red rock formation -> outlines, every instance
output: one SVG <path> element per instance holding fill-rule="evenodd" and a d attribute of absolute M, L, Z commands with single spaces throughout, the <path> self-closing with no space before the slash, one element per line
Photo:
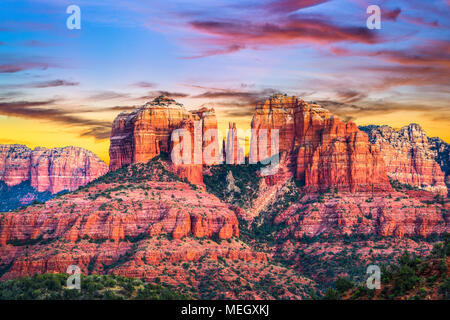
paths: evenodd
<path fill-rule="evenodd" d="M 359 130 L 353 122 L 344 123 L 328 111 L 315 104 L 309 104 L 296 97 L 289 97 L 282 95 L 275 95 L 262 104 L 258 104 L 252 122 L 252 128 L 257 135 L 263 128 L 269 132 L 274 129 L 279 129 L 279 152 L 288 153 L 294 160 L 296 167 L 295 171 L 297 179 L 303 182 L 310 191 L 322 191 L 332 188 L 342 191 L 379 192 L 391 190 L 385 169 L 383 160 L 377 148 L 369 143 L 367 134 Z M 262 154 L 256 138 L 252 137 L 250 156 Z M 270 149 L 270 139 L 268 139 L 267 154 L 274 153 Z"/>
<path fill-rule="evenodd" d="M 434 158 L 440 166 L 446 177 L 445 182 L 447 186 L 447 189 L 450 189 L 450 144 L 446 143 L 441 139 L 437 137 L 429 138 L 430 145 L 432 150 L 434 154 Z"/>
<path fill-rule="evenodd" d="M 301 277 L 293 270 L 267 263 L 269 256 L 262 252 L 257 252 L 237 238 L 239 234 L 238 223 L 235 213 L 216 197 L 180 181 L 166 170 L 168 163 L 158 159 L 145 164 L 136 164 L 108 174 L 90 186 L 48 201 L 44 204 L 31 206 L 14 213 L 0 214 L 0 266 L 3 280 L 39 273 L 65 273 L 69 265 L 77 265 L 83 274 L 105 274 L 109 273 L 155 281 L 191 289 L 197 291 L 208 282 L 212 294 L 224 293 L 229 298 L 250 297 L 271 298 L 259 284 L 267 277 L 275 277 L 282 286 L 316 285 L 309 280 Z M 294 290 L 284 290 L 278 297 L 299 299 L 304 295 Z M 234 284 L 237 293 L 228 293 L 230 286 L 224 291 L 223 283 Z M 220 282 L 217 288 L 210 286 L 216 282 Z"/>
<path fill-rule="evenodd" d="M 111 142 L 109 151 L 110 157 L 110 170 L 115 170 L 125 165 L 133 163 L 144 163 L 148 161 L 163 152 L 169 153 L 171 150 L 171 145 L 170 140 L 172 131 L 180 127 L 182 121 L 189 119 L 193 116 L 180 104 L 171 99 L 160 97 L 129 113 L 123 112 L 117 116 L 112 125 Z"/>
<path fill-rule="evenodd" d="M 202 165 L 201 161 L 202 150 L 201 127 L 195 128 L 194 120 L 190 119 L 181 122 L 178 129 L 186 130 L 187 135 L 181 135 L 177 141 L 172 141 L 172 159 L 175 163 L 171 163 L 171 171 L 178 175 L 181 179 L 186 179 L 193 184 L 202 185 L 203 183 Z M 190 147 L 190 156 L 185 159 L 182 153 L 185 147 Z M 184 139 L 188 139 L 189 141 L 186 145 Z"/>
<path fill-rule="evenodd" d="M 253 250 L 242 242 L 234 239 L 217 243 L 208 239 L 185 238 L 181 240 L 170 240 L 163 237 L 155 237 L 132 243 L 127 241 L 108 241 L 97 243 L 85 239 L 75 243 L 69 243 L 58 240 L 48 245 L 12 246 L 0 247 L 0 260 L 10 266 L 6 273 L 2 275 L 2 280 L 43 273 L 65 273 L 69 265 L 77 265 L 83 274 L 112 274 L 175 286 L 176 290 L 199 292 L 203 287 L 204 294 L 216 299 L 224 296 L 228 299 L 272 299 L 276 298 L 291 299 L 300 299 L 308 296 L 301 291 L 317 287 L 314 282 L 301 276 L 292 269 L 288 269 L 277 264 L 268 264 L 268 257 L 265 253 Z M 272 296 L 267 292 L 274 292 L 270 286 L 268 291 L 259 284 L 268 278 L 275 278 L 281 287 L 299 287 L 298 290 L 283 290 L 282 295 Z M 207 283 L 209 291 L 204 292 L 204 287 Z"/>
<path fill-rule="evenodd" d="M 0 180 L 4 181 L 8 186 L 12 186 L 20 184 L 22 182 L 30 179 L 31 155 L 31 150 L 23 145 L 0 145 Z"/>
<path fill-rule="evenodd" d="M 304 101 L 296 97 L 290 97 L 282 95 L 274 95 L 263 103 L 257 104 L 251 125 L 252 131 L 252 136 L 250 152 L 250 157 L 254 159 L 263 160 L 258 158 L 260 154 L 266 154 L 271 155 L 270 144 L 270 139 L 267 139 L 267 151 L 263 150 L 259 152 L 259 141 L 253 134 L 254 132 L 259 134 L 259 131 L 263 129 L 267 130 L 267 137 L 270 137 L 271 130 L 275 129 L 279 131 L 279 152 L 291 152 L 296 147 L 296 125 L 295 121 L 297 113 L 299 112 L 302 104 L 306 104 Z"/>
<path fill-rule="evenodd" d="M 187 111 L 182 105 L 169 98 L 160 97 L 129 113 L 120 113 L 114 121 L 111 134 L 110 157 L 110 169 L 115 170 L 125 165 L 133 163 L 145 163 L 162 152 L 171 153 L 174 146 L 171 140 L 172 133 L 177 129 L 188 129 L 191 134 L 192 161 L 192 167 L 187 164 L 175 168 L 175 172 L 188 179 L 191 183 L 202 184 L 201 166 L 203 162 L 202 153 L 207 146 L 214 145 L 212 154 L 217 158 L 219 149 L 217 135 L 210 141 L 203 141 L 202 137 L 210 129 L 217 130 L 217 123 L 214 110 L 204 108 L 191 112 Z M 218 160 L 213 160 L 209 164 L 218 163 Z"/>
<path fill-rule="evenodd" d="M 429 140 L 426 134 L 418 124 L 411 124 L 397 131 L 389 126 L 371 126 L 365 127 L 369 135 L 370 141 L 377 145 L 380 149 L 384 159 L 389 177 L 402 183 L 418 187 L 422 189 L 442 194 L 447 194 L 447 188 L 445 182 L 445 176 L 436 160 L 437 155 L 433 145 Z"/>
<path fill-rule="evenodd" d="M 48 191 L 54 194 L 64 190 L 72 191 L 105 174 L 108 170 L 107 165 L 91 152 L 81 148 L 69 146 L 70 147 L 49 149 L 38 147 L 32 150 L 22 145 L 0 145 L 0 180 L 2 180 L 9 186 L 13 186 L 29 180 L 32 187 L 41 192 Z"/>

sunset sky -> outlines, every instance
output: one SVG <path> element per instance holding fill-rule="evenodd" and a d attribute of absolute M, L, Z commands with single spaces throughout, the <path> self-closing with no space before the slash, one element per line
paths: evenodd
<path fill-rule="evenodd" d="M 421 0 L 386 1 L 266 0 L 175 1 L 161 0 L 108 1 L 96 0 L 49 0 L 19 1 L 1 0 L 0 13 L 0 144 L 20 143 L 29 146 L 59 147 L 73 145 L 89 149 L 108 162 L 109 134 L 111 122 L 118 113 L 142 104 L 163 93 L 170 96 L 190 109 L 206 106 L 215 108 L 222 129 L 232 120 L 243 129 L 248 128 L 255 102 L 278 91 L 324 105 L 344 119 L 355 121 L 358 125 L 385 124 L 398 128 L 412 122 L 419 123 L 430 136 L 437 136 L 450 143 L 450 0 L 425 1 Z M 366 26 L 366 8 L 374 3 L 382 9 L 381 30 L 369 30 Z M 69 30 L 66 26 L 66 8 L 73 3 L 81 7 L 81 30 Z"/>

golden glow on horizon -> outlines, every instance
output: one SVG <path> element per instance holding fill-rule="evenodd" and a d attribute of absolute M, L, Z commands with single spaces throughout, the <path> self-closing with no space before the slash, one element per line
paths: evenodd
<path fill-rule="evenodd" d="M 38 146 L 43 147 L 50 148 L 70 146 L 76 146 L 84 148 L 93 152 L 99 156 L 105 162 L 109 163 L 109 139 L 101 141 L 97 140 L 92 137 L 79 137 L 80 127 L 70 127 L 56 124 L 49 121 L 42 121 L 23 119 L 12 117 L 0 117 L 0 144 L 23 144 L 32 149 Z"/>

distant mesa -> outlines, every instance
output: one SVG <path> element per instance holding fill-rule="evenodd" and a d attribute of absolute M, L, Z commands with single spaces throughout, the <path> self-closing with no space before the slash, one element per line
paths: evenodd
<path fill-rule="evenodd" d="M 369 126 L 361 127 L 361 129 L 368 133 L 370 141 L 379 147 L 383 156 L 387 171 L 390 178 L 404 184 L 415 186 L 421 189 L 446 195 L 447 191 L 446 178 L 448 183 L 448 179 L 450 171 L 448 167 L 450 155 L 450 150 L 449 145 L 437 138 L 429 138 L 421 127 L 414 123 L 397 130 L 385 125 L 381 126 Z"/>
<path fill-rule="evenodd" d="M 27 181 L 37 192 L 49 192 L 52 194 L 56 194 L 62 191 L 72 191 L 107 173 L 108 169 L 107 165 L 102 161 L 93 153 L 85 149 L 71 146 L 60 148 L 49 149 L 41 147 L 37 147 L 33 150 L 23 145 L 14 144 L 12 145 L 0 145 L 0 180 L 4 182 L 8 187 L 13 187 Z"/>

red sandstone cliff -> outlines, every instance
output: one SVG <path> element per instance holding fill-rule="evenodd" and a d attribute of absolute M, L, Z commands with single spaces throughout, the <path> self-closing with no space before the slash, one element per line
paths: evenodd
<path fill-rule="evenodd" d="M 252 122 L 252 128 L 257 134 L 263 129 L 267 130 L 268 141 L 267 154 L 272 156 L 273 152 L 270 148 L 270 132 L 274 129 L 279 129 L 279 152 L 287 153 L 294 159 L 296 176 L 298 180 L 302 181 L 307 189 L 313 191 L 322 191 L 332 188 L 340 191 L 363 192 L 375 192 L 390 191 L 391 187 L 387 177 L 383 159 L 377 147 L 369 143 L 367 134 L 359 130 L 353 122 L 343 122 L 327 110 L 315 104 L 309 104 L 299 98 L 282 95 L 275 95 L 257 106 Z M 261 154 L 261 147 L 256 137 L 252 135 L 250 158 Z"/>
<path fill-rule="evenodd" d="M 190 112 L 180 104 L 171 99 L 164 97 L 160 97 L 129 113 L 122 113 L 117 116 L 113 123 L 111 135 L 110 154 L 110 170 L 115 170 L 125 165 L 133 163 L 145 163 L 162 152 L 171 153 L 174 146 L 171 137 L 174 130 L 179 129 L 186 129 L 191 133 L 192 165 L 186 164 L 174 167 L 174 171 L 182 177 L 195 184 L 202 184 L 202 167 L 203 159 L 202 154 L 205 148 L 210 147 L 215 158 L 219 156 L 219 146 L 217 132 L 217 122 L 214 109 L 202 109 Z M 216 134 L 211 136 L 209 142 L 201 139 L 210 128 Z M 214 159 L 207 164 L 218 164 L 218 159 Z"/>
<path fill-rule="evenodd" d="M 54 194 L 64 190 L 72 191 L 105 174 L 108 170 L 107 165 L 91 152 L 81 148 L 71 146 L 63 148 L 58 148 L 50 149 L 39 147 L 32 150 L 25 146 L 21 145 L 0 145 L 0 180 L 2 180 L 9 186 L 14 186 L 29 180 L 32 187 L 41 192 L 48 191 Z"/>
<path fill-rule="evenodd" d="M 445 182 L 445 176 L 436 160 L 437 156 L 432 144 L 423 129 L 417 124 L 411 124 L 398 130 L 396 130 L 388 126 L 369 126 L 364 128 L 368 133 L 370 141 L 379 147 L 384 159 L 389 177 L 405 184 L 416 186 L 422 189 L 443 194 L 447 194 L 447 188 Z"/>

